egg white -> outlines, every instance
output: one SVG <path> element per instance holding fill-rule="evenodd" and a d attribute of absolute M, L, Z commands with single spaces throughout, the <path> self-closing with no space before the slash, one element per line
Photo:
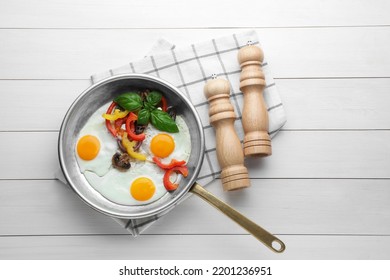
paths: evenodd
<path fill-rule="evenodd" d="M 98 156 L 94 160 L 88 161 L 82 160 L 75 151 L 80 170 L 84 175 L 86 179 L 93 188 L 106 198 L 115 203 L 132 206 L 149 204 L 163 197 L 167 192 L 163 183 L 163 179 L 165 171 L 160 168 L 152 161 L 153 155 L 150 148 L 150 143 L 153 137 L 162 133 L 168 134 L 173 137 L 175 144 L 175 149 L 169 156 L 160 160 L 164 163 L 169 163 L 172 159 L 188 161 L 191 151 L 191 141 L 189 129 L 181 115 L 176 117 L 176 123 L 179 129 L 179 133 L 169 133 L 161 131 L 149 124 L 145 130 L 146 137 L 141 146 L 139 152 L 148 156 L 146 161 L 131 160 L 131 166 L 129 170 L 122 172 L 112 167 L 112 157 L 118 150 L 118 146 L 114 137 L 108 132 L 102 115 L 110 104 L 106 104 L 94 113 L 80 132 L 78 139 L 87 134 L 94 135 L 99 139 L 101 146 Z M 133 181 L 141 177 L 146 177 L 152 180 L 155 186 L 155 193 L 148 201 L 138 201 L 131 196 L 130 189 Z M 177 176 L 172 176 L 173 182 Z"/>
<path fill-rule="evenodd" d="M 77 162 L 80 168 L 81 173 L 85 173 L 85 171 L 89 171 L 93 172 L 99 176 L 103 176 L 110 170 L 112 157 L 118 149 L 118 145 L 115 139 L 108 131 L 105 125 L 105 121 L 101 115 L 106 111 L 107 106 L 105 105 L 98 109 L 89 119 L 78 135 L 78 139 L 86 135 L 92 135 L 98 138 L 100 145 L 100 149 L 98 155 L 94 159 L 90 160 L 84 160 L 80 158 L 77 152 L 77 142 L 75 151 Z"/>
<path fill-rule="evenodd" d="M 141 146 L 142 151 L 147 154 L 148 160 L 153 160 L 151 159 L 155 156 L 152 152 L 150 147 L 153 137 L 159 134 L 167 134 L 171 136 L 174 140 L 175 144 L 175 148 L 171 154 L 165 158 L 160 159 L 162 162 L 167 164 L 171 162 L 172 159 L 188 161 L 191 151 L 191 139 L 189 129 L 184 120 L 181 116 L 176 116 L 176 123 L 179 129 L 179 133 L 170 133 L 156 129 L 151 123 L 146 127 L 145 132 L 146 137 Z"/>
<path fill-rule="evenodd" d="M 127 172 L 121 172 L 113 168 L 104 177 L 100 177 L 91 172 L 85 172 L 84 175 L 88 182 L 102 195 L 113 202 L 124 205 L 141 205 L 148 204 L 157 200 L 164 196 L 167 192 L 163 184 L 163 177 L 165 172 L 153 163 L 147 162 L 142 163 L 138 162 L 136 167 L 131 167 Z M 139 201 L 133 198 L 130 192 L 130 188 L 134 180 L 140 177 L 146 177 L 152 180 L 155 186 L 155 193 L 148 201 Z"/>

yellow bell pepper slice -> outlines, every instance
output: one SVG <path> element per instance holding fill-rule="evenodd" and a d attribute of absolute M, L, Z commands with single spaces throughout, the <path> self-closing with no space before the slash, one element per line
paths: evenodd
<path fill-rule="evenodd" d="M 122 144 L 126 149 L 127 152 L 132 158 L 144 161 L 146 160 L 146 155 L 136 152 L 133 149 L 136 144 L 136 142 L 134 141 L 130 141 L 127 136 L 127 133 L 125 132 L 122 137 Z"/>
<path fill-rule="evenodd" d="M 109 114 L 105 113 L 101 116 L 107 120 L 112 121 L 114 121 L 118 119 L 126 117 L 128 115 L 129 111 L 125 110 L 126 111 L 122 111 L 118 109 L 115 109 L 113 114 Z"/>

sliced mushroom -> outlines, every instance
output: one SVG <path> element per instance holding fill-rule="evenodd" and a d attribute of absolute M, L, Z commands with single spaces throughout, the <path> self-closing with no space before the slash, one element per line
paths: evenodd
<path fill-rule="evenodd" d="M 146 127 L 146 125 L 141 125 L 137 123 L 137 120 L 135 123 L 135 132 L 136 134 L 140 134 L 143 133 Z"/>
<path fill-rule="evenodd" d="M 112 158 L 112 163 L 113 167 L 123 172 L 127 170 L 131 167 L 131 162 L 130 164 L 131 157 L 126 153 L 115 153 Z"/>

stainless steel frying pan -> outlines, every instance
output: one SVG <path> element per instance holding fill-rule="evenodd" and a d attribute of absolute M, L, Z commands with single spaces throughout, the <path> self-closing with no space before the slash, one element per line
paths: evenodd
<path fill-rule="evenodd" d="M 162 215 L 170 210 L 182 200 L 188 192 L 194 193 L 217 208 L 244 228 L 273 251 L 279 253 L 285 251 L 285 246 L 283 242 L 220 200 L 196 183 L 196 179 L 198 175 L 203 161 L 204 151 L 204 134 L 200 119 L 194 107 L 186 97 L 176 88 L 165 81 L 152 76 L 141 74 L 128 74 L 114 76 L 97 83 L 85 90 L 74 102 L 69 109 L 64 118 L 60 131 L 58 145 L 59 159 L 62 170 L 68 183 L 83 201 L 96 210 L 113 217 L 125 219 L 135 219 Z M 183 117 L 191 132 L 192 151 L 188 162 L 189 176 L 181 180 L 179 188 L 172 194 L 167 194 L 160 199 L 150 204 L 139 206 L 128 206 L 115 203 L 105 198 L 92 187 L 80 172 L 75 155 L 75 148 L 78 134 L 89 118 L 97 109 L 113 100 L 116 96 L 129 90 L 146 89 L 145 88 L 158 90 L 163 93 L 170 105 L 175 106 L 178 115 Z"/>

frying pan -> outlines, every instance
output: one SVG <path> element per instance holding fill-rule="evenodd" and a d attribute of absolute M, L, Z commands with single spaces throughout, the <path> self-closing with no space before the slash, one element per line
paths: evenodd
<path fill-rule="evenodd" d="M 146 74 L 125 74 L 110 77 L 99 82 L 86 89 L 71 105 L 65 116 L 59 133 L 58 150 L 61 168 L 68 183 L 81 199 L 92 208 L 109 216 L 125 219 L 136 219 L 162 215 L 166 213 L 183 200 L 188 192 L 194 193 L 221 211 L 244 228 L 256 238 L 272 250 L 279 253 L 284 251 L 285 247 L 283 242 L 204 189 L 196 182 L 203 160 L 205 145 L 204 134 L 201 122 L 197 112 L 191 102 L 176 88 L 164 80 Z M 190 157 L 187 164 L 189 171 L 189 175 L 181 180 L 180 185 L 177 190 L 172 193 L 168 193 L 158 200 L 147 205 L 135 206 L 128 206 L 115 203 L 105 198 L 91 186 L 80 171 L 75 154 L 75 148 L 79 132 L 93 113 L 102 106 L 110 102 L 118 95 L 125 92 L 140 89 L 153 89 L 162 92 L 169 104 L 175 107 L 177 114 L 183 117 L 190 130 L 192 148 Z"/>

